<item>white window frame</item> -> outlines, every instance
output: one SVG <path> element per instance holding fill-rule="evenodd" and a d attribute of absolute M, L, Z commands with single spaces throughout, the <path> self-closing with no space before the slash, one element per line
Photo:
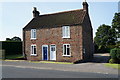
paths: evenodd
<path fill-rule="evenodd" d="M 31 47 L 31 52 L 31 56 L 37 56 L 37 47 L 36 44 L 32 44 Z M 36 54 L 34 54 L 34 48 L 32 48 L 32 47 L 36 47 Z"/>
<path fill-rule="evenodd" d="M 62 26 L 62 38 L 70 38 L 70 26 Z"/>
<path fill-rule="evenodd" d="M 70 44 L 63 44 L 63 55 L 62 56 L 71 56 L 71 49 Z M 69 53 L 70 51 L 69 55 L 67 55 L 67 46 L 66 49 L 66 54 L 64 54 L 65 50 L 64 52 L 64 45 L 67 45 L 65 46 L 69 45 L 69 51 L 70 49 Z"/>
<path fill-rule="evenodd" d="M 31 39 L 36 39 L 37 33 L 36 34 L 36 29 L 31 29 Z"/>

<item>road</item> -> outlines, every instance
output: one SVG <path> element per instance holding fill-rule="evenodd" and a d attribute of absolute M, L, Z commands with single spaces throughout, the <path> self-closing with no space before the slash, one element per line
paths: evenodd
<path fill-rule="evenodd" d="M 63 71 L 67 71 L 80 72 L 86 72 L 95 73 L 110 74 L 118 74 L 118 69 L 114 69 L 109 67 L 104 66 L 104 63 L 87 63 L 73 64 L 59 64 L 45 63 L 37 63 L 26 61 L 2 61 L 2 65 L 4 69 L 4 66 L 11 66 L 23 68 L 27 68 L 42 69 L 57 70 Z"/>
<path fill-rule="evenodd" d="M 0 66 L 2 66 L 2 76 L 4 78 L 111 78 L 115 79 L 113 78 L 118 78 L 118 69 L 114 69 L 109 67 L 104 66 L 104 65 L 109 57 L 105 55 L 100 55 L 96 54 L 92 62 L 83 63 L 77 64 L 60 64 L 44 63 L 37 63 L 26 61 L 19 61 L 21 60 L 16 61 L 12 60 L 14 61 L 2 61 L 2 65 L 1 64 Z"/>
<path fill-rule="evenodd" d="M 114 74 L 105 74 L 97 73 L 83 72 L 66 71 L 53 70 L 41 69 L 29 68 L 25 68 L 21 67 L 23 68 L 11 66 L 4 66 L 2 69 L 2 77 L 5 78 L 118 78 L 118 75 Z"/>

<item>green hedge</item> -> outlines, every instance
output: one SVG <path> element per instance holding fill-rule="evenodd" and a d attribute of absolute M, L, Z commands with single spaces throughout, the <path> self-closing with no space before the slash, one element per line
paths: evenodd
<path fill-rule="evenodd" d="M 22 42 L 20 41 L 21 42 L 11 41 L 3 41 L 2 44 L 2 49 L 5 50 L 5 55 L 11 55 L 18 54 L 22 54 Z"/>
<path fill-rule="evenodd" d="M 120 63 L 120 48 L 113 48 L 115 49 L 111 49 L 110 54 L 112 60 L 111 59 L 110 64 L 111 62 L 112 61 L 114 61 L 112 63 Z"/>

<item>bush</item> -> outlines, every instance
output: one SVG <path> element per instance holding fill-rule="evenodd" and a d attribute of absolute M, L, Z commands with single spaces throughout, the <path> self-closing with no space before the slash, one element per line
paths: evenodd
<path fill-rule="evenodd" d="M 94 52 L 97 53 L 110 53 L 110 50 L 115 47 L 112 46 L 112 48 L 110 44 L 110 47 L 106 47 L 106 49 L 103 45 L 100 50 L 96 44 L 94 44 Z"/>
<path fill-rule="evenodd" d="M 113 63 L 111 64 L 116 63 L 116 60 L 112 59 L 111 59 L 110 58 L 109 63 Z"/>
<path fill-rule="evenodd" d="M 119 63 L 120 61 L 120 49 L 119 48 L 115 48 L 110 51 L 111 60 L 109 62 Z"/>

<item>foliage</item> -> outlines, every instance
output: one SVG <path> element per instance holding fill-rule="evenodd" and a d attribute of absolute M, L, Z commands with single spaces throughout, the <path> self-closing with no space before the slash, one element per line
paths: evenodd
<path fill-rule="evenodd" d="M 112 28 L 115 29 L 117 41 L 116 42 L 116 47 L 120 47 L 120 11 L 119 13 L 115 13 L 114 17 L 112 21 Z"/>
<path fill-rule="evenodd" d="M 118 48 L 120 48 L 120 41 L 117 41 L 115 46 Z"/>
<path fill-rule="evenodd" d="M 111 49 L 117 47 L 115 48 L 120 48 L 120 11 L 119 13 L 115 13 L 114 17 L 112 21 L 112 26 L 111 27 L 108 25 L 102 24 L 104 25 L 99 26 L 99 28 L 97 30 L 96 35 L 94 39 L 95 43 L 95 52 L 109 52 L 110 50 Z"/>
<path fill-rule="evenodd" d="M 3 41 L 2 44 L 2 49 L 5 50 L 5 55 L 10 55 L 13 54 L 11 55 L 16 54 L 22 54 L 22 42 L 10 41 Z"/>
<path fill-rule="evenodd" d="M 111 60 L 110 58 L 109 63 L 114 64 L 112 63 L 116 63 L 116 60 L 112 59 Z"/>
<path fill-rule="evenodd" d="M 6 41 L 11 41 L 11 39 L 10 38 L 6 38 Z"/>
<path fill-rule="evenodd" d="M 120 13 L 115 13 L 114 19 L 112 21 L 112 27 L 115 29 L 116 33 L 116 37 L 119 38 L 120 38 Z"/>
<path fill-rule="evenodd" d="M 110 60 L 110 64 L 111 62 L 116 63 L 120 63 L 120 48 L 113 48 L 115 49 L 111 49 L 110 54 L 112 60 Z"/>
<path fill-rule="evenodd" d="M 116 41 L 114 37 L 115 37 L 115 29 L 113 29 L 109 26 L 104 24 L 100 26 L 97 30 L 96 35 L 94 39 L 95 43 L 98 47 L 98 51 L 101 52 L 106 52 L 110 50 L 108 47 L 108 45 L 115 45 L 115 41 Z"/>
<path fill-rule="evenodd" d="M 6 41 L 21 41 L 21 38 L 14 36 L 16 37 L 14 37 L 10 39 L 11 38 L 6 38 Z"/>
<path fill-rule="evenodd" d="M 14 37 L 10 40 L 15 41 L 21 41 L 21 38 L 14 36 L 16 37 Z"/>

